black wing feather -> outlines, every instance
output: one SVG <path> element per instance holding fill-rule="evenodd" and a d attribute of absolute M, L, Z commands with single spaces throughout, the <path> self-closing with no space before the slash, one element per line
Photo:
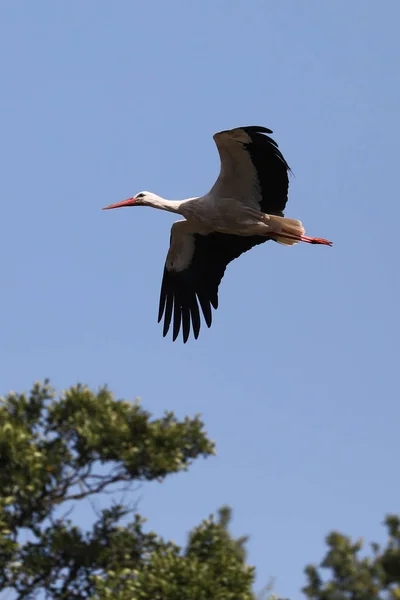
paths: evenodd
<path fill-rule="evenodd" d="M 193 332 L 195 339 L 197 339 L 199 335 L 200 329 L 201 320 L 200 317 L 200 313 L 198 304 L 197 299 L 195 295 L 192 296 L 194 296 L 194 300 L 191 305 L 190 310 L 192 324 Z"/>
<path fill-rule="evenodd" d="M 207 326 L 210 327 L 212 322 L 212 305 L 216 310 L 218 306 L 218 287 L 228 264 L 243 253 L 268 240 L 265 236 L 239 236 L 214 232 L 208 235 L 194 234 L 195 242 L 195 248 L 192 260 L 188 268 L 178 272 L 164 268 L 163 279 L 161 288 L 158 321 L 160 322 L 164 314 L 163 336 L 167 335 L 173 315 L 173 342 L 177 337 L 182 326 L 183 339 L 185 343 L 189 337 L 191 320 L 194 337 L 197 339 L 200 331 L 201 324 L 199 304 Z"/>
<path fill-rule="evenodd" d="M 251 139 L 251 143 L 244 145 L 249 154 L 257 172 L 261 190 L 262 200 L 260 204 L 262 212 L 274 215 L 282 216 L 288 199 L 288 193 L 289 181 L 288 174 L 291 169 L 280 151 L 277 142 L 264 133 L 272 133 L 272 131 L 264 127 L 252 126 L 248 126 L 239 128 L 248 134 Z"/>
<path fill-rule="evenodd" d="M 166 304 L 165 315 L 163 333 L 164 338 L 168 332 L 170 325 L 172 316 L 173 306 L 173 302 L 174 298 L 173 295 L 173 291 L 166 290 L 167 297 L 166 300 L 167 300 Z M 160 317 L 159 321 L 162 318 Z"/>
<path fill-rule="evenodd" d="M 191 319 L 190 315 L 192 308 L 192 300 L 189 294 L 185 293 L 185 294 L 181 299 L 181 316 L 183 339 L 185 343 L 187 341 L 190 333 L 190 319 Z"/>

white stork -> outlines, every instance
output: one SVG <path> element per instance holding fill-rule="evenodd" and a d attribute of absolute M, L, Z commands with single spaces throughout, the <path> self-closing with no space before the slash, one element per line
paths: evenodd
<path fill-rule="evenodd" d="M 219 132 L 213 136 L 220 156 L 221 165 L 219 177 L 212 188 L 206 195 L 178 201 L 166 200 L 150 192 L 142 192 L 126 200 L 107 206 L 103 210 L 131 206 L 148 206 L 182 215 L 186 219 L 175 222 L 171 227 L 170 245 L 165 264 L 160 296 L 158 323 L 164 315 L 163 337 L 167 334 L 173 316 L 173 341 L 177 339 L 181 326 L 184 344 L 188 340 L 191 326 L 196 340 L 200 330 L 200 305 L 207 327 L 212 325 L 212 309 L 218 308 L 218 287 L 228 264 L 253 247 L 270 239 L 287 246 L 302 242 L 332 246 L 332 242 L 319 238 L 311 238 L 304 235 L 305 231 L 300 221 L 284 217 L 283 211 L 288 199 L 288 173 L 290 169 L 275 141 L 267 135 L 273 132 L 265 127 L 250 126 Z"/>

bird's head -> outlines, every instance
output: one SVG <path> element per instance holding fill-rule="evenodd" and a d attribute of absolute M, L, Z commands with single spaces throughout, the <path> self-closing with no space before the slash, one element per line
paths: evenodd
<path fill-rule="evenodd" d="M 134 196 L 120 202 L 113 204 L 107 206 L 102 209 L 105 210 L 112 209 L 116 208 L 145 205 L 148 203 L 146 202 L 158 197 L 150 192 L 144 191 L 139 193 Z"/>

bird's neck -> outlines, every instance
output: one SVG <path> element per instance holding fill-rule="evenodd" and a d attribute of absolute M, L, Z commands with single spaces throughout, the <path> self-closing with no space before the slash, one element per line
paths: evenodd
<path fill-rule="evenodd" d="M 142 202 L 143 206 L 149 206 L 154 208 L 171 212 L 176 213 L 180 213 L 181 208 L 188 200 L 168 200 L 154 194 L 151 198 L 145 198 Z"/>

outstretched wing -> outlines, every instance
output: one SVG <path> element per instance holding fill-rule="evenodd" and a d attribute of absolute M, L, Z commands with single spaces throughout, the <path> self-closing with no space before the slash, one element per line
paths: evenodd
<path fill-rule="evenodd" d="M 220 156 L 221 164 L 220 174 L 210 193 L 216 197 L 227 198 L 231 197 L 240 199 L 265 213 L 282 216 L 288 199 L 288 191 L 289 183 L 288 174 L 290 169 L 277 144 L 268 134 L 273 132 L 267 128 L 256 126 L 248 126 L 220 132 L 213 136 Z"/>
<path fill-rule="evenodd" d="M 201 322 L 200 310 L 208 327 L 212 324 L 212 307 L 217 310 L 218 304 L 218 288 L 228 263 L 253 247 L 268 240 L 265 236 L 239 236 L 214 232 L 207 235 L 188 232 L 188 223 L 183 221 L 174 224 L 172 228 L 170 248 L 164 269 L 160 297 L 158 323 L 164 316 L 163 333 L 164 338 L 168 332 L 173 321 L 173 342 L 177 338 L 181 329 L 184 343 L 188 340 L 191 327 L 196 340 L 200 332 Z"/>

